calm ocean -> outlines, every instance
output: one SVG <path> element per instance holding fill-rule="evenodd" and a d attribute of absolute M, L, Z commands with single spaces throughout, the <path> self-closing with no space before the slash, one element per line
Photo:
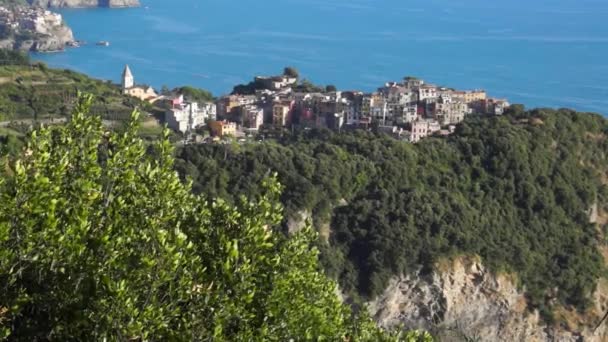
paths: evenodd
<path fill-rule="evenodd" d="M 78 38 L 89 42 L 87 46 L 62 53 L 35 56 L 54 67 L 71 68 L 102 79 L 118 80 L 124 64 L 130 64 L 137 81 L 157 87 L 191 85 L 207 89 L 218 95 L 229 92 L 236 83 L 246 82 L 255 75 L 278 73 L 287 65 L 296 66 L 301 74 L 315 83 L 334 84 L 342 89 L 373 90 L 387 81 L 400 79 L 407 75 L 422 77 L 430 82 L 460 88 L 486 88 L 491 95 L 531 106 L 565 107 L 608 114 L 608 0 L 269 0 L 142 0 L 143 7 L 135 9 L 60 10 Z M 100 40 L 111 41 L 110 47 L 94 46 Z"/>

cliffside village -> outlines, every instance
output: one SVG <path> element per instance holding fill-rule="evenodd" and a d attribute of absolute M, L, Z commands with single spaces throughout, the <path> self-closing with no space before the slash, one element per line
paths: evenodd
<path fill-rule="evenodd" d="M 55 51 L 62 50 L 67 46 L 74 44 L 74 39 L 72 31 L 64 23 L 61 15 L 44 9 L 39 7 L 21 6 L 16 6 L 6 7 L 0 6 L 0 48 L 7 49 L 13 49 L 27 51 Z"/>
<path fill-rule="evenodd" d="M 0 7 L 0 27 L 16 30 L 27 30 L 41 32 L 45 31 L 49 25 L 52 26 L 59 26 L 63 24 L 62 16 L 58 13 L 54 13 L 50 11 L 35 7 L 26 7 L 24 6 L 12 8 Z"/>
<path fill-rule="evenodd" d="M 429 84 L 418 78 L 406 77 L 400 82 L 390 82 L 372 93 L 352 91 L 299 92 L 293 90 L 299 79 L 285 75 L 267 77 L 255 77 L 254 82 L 257 86 L 254 94 L 244 95 L 234 94 L 220 97 L 215 102 L 199 103 L 186 101 L 180 94 L 159 95 L 149 86 L 136 86 L 130 68 L 126 66 L 122 75 L 122 87 L 125 94 L 153 103 L 166 109 L 164 120 L 168 127 L 187 136 L 198 128 L 207 126 L 213 136 L 242 136 L 256 133 L 265 128 L 281 129 L 294 127 L 301 128 L 323 127 L 335 130 L 351 128 L 369 128 L 373 126 L 400 139 L 415 143 L 428 136 L 436 134 L 450 135 L 467 114 L 502 115 L 509 106 L 508 100 L 489 98 L 484 90 L 461 91 Z"/>

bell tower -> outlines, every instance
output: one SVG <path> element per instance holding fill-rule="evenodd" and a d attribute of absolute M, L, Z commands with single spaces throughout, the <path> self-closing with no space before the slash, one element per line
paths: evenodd
<path fill-rule="evenodd" d="M 125 68 L 122 74 L 122 90 L 126 90 L 133 87 L 134 85 L 134 78 L 132 73 L 128 65 L 125 65 Z"/>

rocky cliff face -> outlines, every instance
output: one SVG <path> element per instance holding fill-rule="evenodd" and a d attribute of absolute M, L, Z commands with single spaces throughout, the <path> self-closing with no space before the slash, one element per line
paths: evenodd
<path fill-rule="evenodd" d="M 72 31 L 69 27 L 65 26 L 61 26 L 54 28 L 48 33 L 34 40 L 32 46 L 25 46 L 23 42 L 19 49 L 24 50 L 31 50 L 40 52 L 53 51 L 60 51 L 64 49 L 67 43 L 74 41 L 74 37 Z"/>
<path fill-rule="evenodd" d="M 99 7 L 109 7 L 113 8 L 130 7 L 136 7 L 140 6 L 140 0 L 28 0 L 31 4 L 35 6 L 46 7 L 67 7 L 76 8 Z"/>
<path fill-rule="evenodd" d="M 558 326 L 546 326 L 537 312 L 529 310 L 525 296 L 517 287 L 514 280 L 510 276 L 493 274 L 486 269 L 477 258 L 461 257 L 437 267 L 435 271 L 428 275 L 416 275 L 393 280 L 383 295 L 369 305 L 370 312 L 381 326 L 392 327 L 402 324 L 407 328 L 429 330 L 443 341 L 462 341 L 466 340 L 487 341 L 587 341 L 593 342 L 608 341 L 608 328 L 603 324 L 596 332 L 592 331 L 606 305 L 606 297 L 599 285 L 595 298 L 596 307 L 591 314 L 583 318 L 578 314 L 564 309 L 559 318 L 565 322 Z"/>

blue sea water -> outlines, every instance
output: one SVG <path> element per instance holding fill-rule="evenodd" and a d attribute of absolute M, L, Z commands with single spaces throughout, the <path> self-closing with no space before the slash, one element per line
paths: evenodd
<path fill-rule="evenodd" d="M 54 67 L 71 68 L 98 78 L 118 81 L 124 64 L 130 65 L 138 83 L 149 84 L 156 87 L 190 85 L 208 89 L 217 95 L 228 93 L 235 84 L 249 81 L 254 75 L 279 73 L 286 65 L 297 67 L 302 75 L 316 83 L 337 85 L 340 89 L 374 90 L 388 80 L 398 80 L 407 75 L 422 77 L 432 83 L 460 88 L 485 88 L 492 96 L 503 97 L 528 106 L 565 107 L 608 114 L 608 1 L 603 0 L 194 0 L 142 0 L 143 7 L 133 9 L 73 9 L 60 11 L 79 39 L 92 43 L 102 40 L 111 41 L 110 47 L 89 45 L 62 53 L 35 56 Z"/>

